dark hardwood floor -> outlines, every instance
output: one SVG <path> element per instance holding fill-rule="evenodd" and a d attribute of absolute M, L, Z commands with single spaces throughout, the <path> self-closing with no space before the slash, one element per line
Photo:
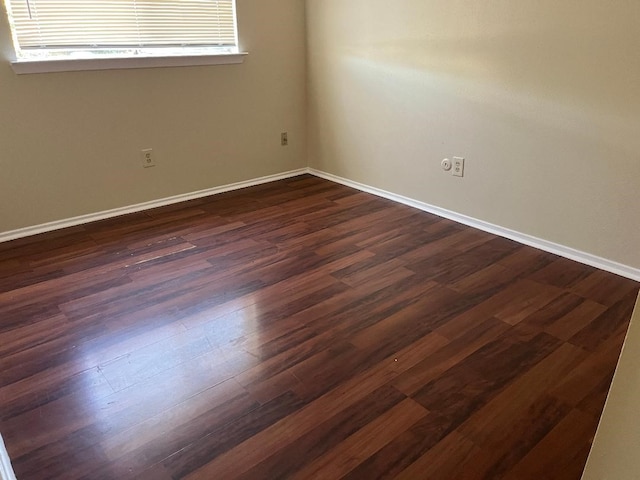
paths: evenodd
<path fill-rule="evenodd" d="M 635 282 L 311 176 L 301 177 L 16 241 L 0 244 L 0 427 L 19 480 L 58 479 L 335 479 L 580 479 L 640 285 Z"/>

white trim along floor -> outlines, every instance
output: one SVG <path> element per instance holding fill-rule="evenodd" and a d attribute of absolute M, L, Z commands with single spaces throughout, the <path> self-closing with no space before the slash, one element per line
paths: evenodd
<path fill-rule="evenodd" d="M 0 480 L 16 480 L 16 478 L 11 465 L 9 456 L 1 436 L 0 434 Z"/>
<path fill-rule="evenodd" d="M 299 169 L 189 193 L 174 196 L 138 204 L 90 214 L 0 233 L 0 242 L 2 242 L 50 231 L 155 208 L 180 202 L 293 177 L 306 173 L 404 204 L 505 238 L 588 265 L 640 282 L 640 269 L 563 245 L 454 212 L 423 202 L 311 168 Z"/>

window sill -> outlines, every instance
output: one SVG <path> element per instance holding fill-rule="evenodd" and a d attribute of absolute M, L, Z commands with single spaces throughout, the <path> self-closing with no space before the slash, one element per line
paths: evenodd
<path fill-rule="evenodd" d="M 18 60 L 11 63 L 13 69 L 16 74 L 30 74 L 60 72 L 121 69 L 153 68 L 166 67 L 197 66 L 232 64 L 243 63 L 246 52 L 241 53 L 232 53 L 201 55 L 121 57 L 105 58 L 75 59 L 41 60 Z"/>

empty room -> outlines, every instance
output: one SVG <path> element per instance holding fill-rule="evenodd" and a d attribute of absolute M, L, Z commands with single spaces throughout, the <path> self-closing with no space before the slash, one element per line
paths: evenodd
<path fill-rule="evenodd" d="M 0 8 L 0 480 L 404 479 L 409 480 L 634 480 L 640 477 L 640 306 L 636 307 L 640 285 L 640 2 L 633 0 L 397 0 L 2 0 Z"/>

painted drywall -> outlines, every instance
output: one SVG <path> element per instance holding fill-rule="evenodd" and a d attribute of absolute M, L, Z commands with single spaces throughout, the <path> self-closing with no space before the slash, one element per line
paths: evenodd
<path fill-rule="evenodd" d="M 640 297 L 639 295 L 612 384 L 582 479 L 587 480 L 636 480 L 640 471 L 640 421 L 638 415 L 638 407 L 640 403 Z"/>
<path fill-rule="evenodd" d="M 640 269 L 640 3 L 636 0 L 520 0 L 397 0 L 307 0 L 309 158 L 311 167 Z M 441 158 L 456 156 L 466 157 L 465 179 L 445 175 L 440 167 Z"/>
<path fill-rule="evenodd" d="M 57 73 L 17 76 L 8 64 L 14 50 L 4 10 L 0 6 L 0 232 L 139 203 L 286 171 L 306 166 L 306 94 L 304 2 L 300 0 L 237 0 L 240 46 L 250 54 L 241 65 Z M 138 151 L 144 148 L 154 148 L 157 167 L 142 169 Z M 280 147 L 280 131 L 289 131 L 289 147 Z"/>

